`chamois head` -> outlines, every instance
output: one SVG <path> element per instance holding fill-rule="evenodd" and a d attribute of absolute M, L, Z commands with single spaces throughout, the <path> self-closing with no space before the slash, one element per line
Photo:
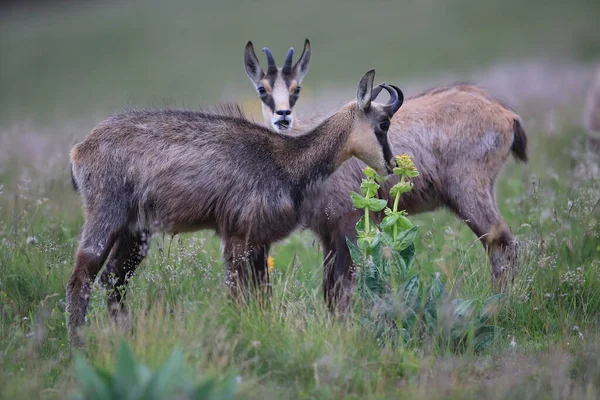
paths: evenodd
<path fill-rule="evenodd" d="M 266 74 L 262 69 L 256 55 L 251 40 L 246 45 L 244 55 L 244 63 L 247 74 L 254 85 L 262 102 L 263 117 L 267 120 L 276 132 L 283 133 L 290 129 L 294 123 L 293 109 L 301 90 L 300 84 L 308 70 L 311 53 L 310 42 L 306 38 L 303 53 L 293 66 L 292 61 L 294 49 L 290 48 L 287 54 L 282 68 L 278 68 L 271 52 L 266 46 L 263 50 L 267 57 L 267 69 Z"/>
<path fill-rule="evenodd" d="M 395 86 L 382 83 L 373 89 L 373 83 L 376 71 L 372 69 L 365 74 L 361 79 L 358 86 L 356 103 L 352 102 L 346 107 L 356 107 L 355 121 L 348 142 L 348 147 L 351 156 L 355 156 L 376 170 L 379 175 L 386 175 L 391 174 L 395 165 L 394 156 L 388 138 L 388 131 L 391 119 L 403 103 L 403 92 Z M 390 100 L 385 104 L 374 102 L 383 88 L 390 94 Z"/>

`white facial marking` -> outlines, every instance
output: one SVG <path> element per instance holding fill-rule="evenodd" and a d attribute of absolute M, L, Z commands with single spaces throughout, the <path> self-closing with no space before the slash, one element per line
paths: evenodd
<path fill-rule="evenodd" d="M 271 92 L 275 105 L 275 112 L 271 112 L 271 110 L 267 108 L 271 116 L 271 124 L 274 129 L 279 132 L 283 132 L 288 130 L 292 127 L 293 121 L 293 113 L 286 115 L 278 115 L 276 111 L 291 111 L 289 90 L 284 80 L 279 76 L 275 81 Z M 283 120 L 289 122 L 288 124 L 282 123 Z"/>

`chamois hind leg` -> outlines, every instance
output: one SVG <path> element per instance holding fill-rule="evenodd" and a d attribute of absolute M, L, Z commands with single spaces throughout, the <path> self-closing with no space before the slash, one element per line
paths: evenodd
<path fill-rule="evenodd" d="M 84 225 L 80 243 L 75 255 L 75 261 L 71 276 L 67 286 L 66 310 L 69 315 L 68 323 L 69 341 L 72 346 L 79 347 L 83 344 L 79 334 L 79 328 L 84 324 L 85 316 L 93 282 L 97 274 L 102 267 L 111 250 L 118 236 L 120 226 L 110 223 L 111 219 L 108 215 L 107 218 L 88 218 Z"/>
<path fill-rule="evenodd" d="M 249 299 L 250 292 L 255 292 L 262 300 L 262 296 L 270 296 L 271 292 L 267 263 L 268 257 L 269 245 L 259 245 L 248 243 L 245 239 L 236 237 L 223 237 L 222 241 L 223 253 L 226 269 L 226 285 L 228 286 L 229 296 L 236 300 L 244 302 Z"/>
<path fill-rule="evenodd" d="M 113 321 L 120 324 L 126 322 L 127 318 L 127 308 L 124 301 L 128 282 L 135 272 L 136 268 L 143 260 L 147 254 L 149 246 L 149 235 L 147 231 L 135 233 L 125 232 L 119 235 L 112 252 L 100 278 L 101 283 L 109 292 L 107 303 L 108 309 Z"/>
<path fill-rule="evenodd" d="M 492 277 L 494 286 L 497 291 L 503 291 L 505 287 L 514 277 L 517 266 L 517 260 L 518 242 L 514 239 L 508 226 L 502 217 L 498 209 L 495 198 L 493 184 L 472 183 L 468 181 L 456 182 L 449 183 L 448 205 L 460 218 L 464 220 L 471 229 L 479 238 L 488 253 L 492 268 Z"/>

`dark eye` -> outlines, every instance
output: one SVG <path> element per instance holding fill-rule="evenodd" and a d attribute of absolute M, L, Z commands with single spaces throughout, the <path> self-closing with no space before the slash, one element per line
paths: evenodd
<path fill-rule="evenodd" d="M 293 93 L 295 95 L 299 95 L 301 90 L 301 87 L 297 86 L 299 87 L 296 87 Z"/>
<path fill-rule="evenodd" d="M 390 125 L 390 123 L 386 121 L 387 122 L 381 122 L 379 126 L 380 130 L 385 131 L 387 131 L 389 129 Z"/>
<path fill-rule="evenodd" d="M 259 94 L 259 95 L 264 96 L 262 95 L 266 95 L 266 93 L 267 93 L 265 88 L 261 86 L 262 87 L 258 87 L 257 90 Z"/>

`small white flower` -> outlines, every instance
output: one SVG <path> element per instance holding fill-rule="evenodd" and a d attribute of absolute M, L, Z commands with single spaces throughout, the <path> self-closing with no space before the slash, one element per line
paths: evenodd
<path fill-rule="evenodd" d="M 517 343 L 514 336 L 511 337 L 511 342 L 509 343 L 509 347 L 514 351 L 516 349 L 517 345 Z"/>
<path fill-rule="evenodd" d="M 38 238 L 34 236 L 29 236 L 28 238 L 27 236 L 26 243 L 28 245 L 37 245 L 39 242 Z"/>

